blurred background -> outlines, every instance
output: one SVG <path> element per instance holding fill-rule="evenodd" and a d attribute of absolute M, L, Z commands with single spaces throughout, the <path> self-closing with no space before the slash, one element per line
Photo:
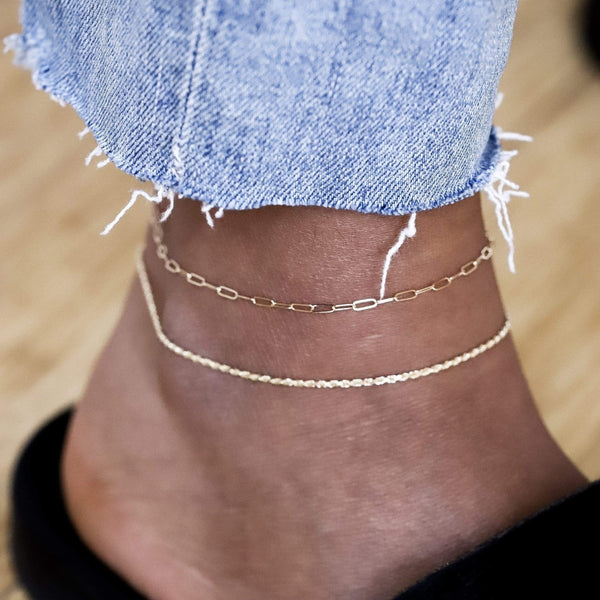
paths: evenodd
<path fill-rule="evenodd" d="M 26 597 L 14 581 L 6 548 L 6 535 L 9 516 L 8 489 L 11 466 L 20 447 L 39 424 L 58 409 L 77 400 L 96 357 L 116 319 L 133 270 L 133 254 L 146 223 L 147 210 L 141 201 L 107 238 L 98 234 L 125 203 L 137 182 L 110 165 L 101 170 L 82 163 L 95 144 L 91 135 L 79 142 L 77 133 L 85 126 L 71 108 L 62 108 L 32 86 L 30 74 L 12 66 L 10 53 L 0 58 L 0 600 L 22 600 Z M 573 0 L 521 0 L 510 59 L 499 89 L 506 95 L 494 121 L 504 129 L 534 136 L 534 143 L 513 145 L 521 152 L 513 161 L 509 177 L 532 195 L 530 199 L 514 199 L 509 207 L 516 239 L 516 276 L 507 272 L 506 249 L 486 199 L 488 234 L 498 242 L 494 260 L 522 362 L 541 412 L 554 437 L 589 478 L 600 479 L 600 160 L 600 68 L 595 66 L 583 43 L 584 27 L 591 19 L 582 15 L 586 3 Z M 17 0 L 5 0 L 0 5 L 0 38 L 19 30 Z"/>

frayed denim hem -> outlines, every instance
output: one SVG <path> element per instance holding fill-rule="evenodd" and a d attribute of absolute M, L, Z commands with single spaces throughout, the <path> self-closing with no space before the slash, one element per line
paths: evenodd
<path fill-rule="evenodd" d="M 128 203 L 102 233 L 107 234 L 140 196 L 152 203 L 168 202 L 161 219 L 167 219 L 180 196 L 200 200 L 209 227 L 228 210 L 245 210 L 269 205 L 317 206 L 385 215 L 411 215 L 385 259 L 380 290 L 382 294 L 391 257 L 416 233 L 415 213 L 451 204 L 483 190 L 494 203 L 500 229 L 509 245 L 509 267 L 514 270 L 514 249 L 507 205 L 512 196 L 527 196 L 506 178 L 510 161 L 516 153 L 501 150 L 500 141 L 509 137 L 491 124 L 495 91 L 507 55 L 516 0 L 442 3 L 426 17 L 415 0 L 402 4 L 325 4 L 313 20 L 308 5 L 287 16 L 288 5 L 281 0 L 268 0 L 267 15 L 215 2 L 177 3 L 167 9 L 157 1 L 130 6 L 132 23 L 118 24 L 115 15 L 102 5 L 79 6 L 59 18 L 43 1 L 23 0 L 23 34 L 7 37 L 6 47 L 15 51 L 15 63 L 32 70 L 34 84 L 60 103 L 71 103 L 99 144 L 85 160 L 101 168 L 110 162 L 140 180 L 154 183 L 155 194 L 135 189 Z M 321 36 L 303 38 L 288 49 L 287 27 L 298 33 L 301 22 Z M 145 39 L 144 22 L 158 27 L 158 38 Z M 240 80 L 261 73 L 262 79 L 238 88 Z M 102 35 L 114 36 L 111 56 Z M 98 88 L 98 81 L 111 82 L 106 93 Z M 282 89 L 277 82 L 282 73 L 289 78 Z M 263 29 L 247 26 L 260 18 Z M 298 100 L 287 105 L 290 89 Z M 136 49 L 147 51 L 142 57 L 130 52 Z M 402 39 L 396 35 L 400 30 L 410 35 Z M 289 18 L 282 30 L 281 14 Z"/>
<path fill-rule="evenodd" d="M 392 186 L 382 187 L 376 181 L 366 190 L 364 186 L 350 184 L 338 192 L 307 195 L 299 188 L 286 189 L 270 185 L 263 185 L 258 181 L 249 189 L 242 190 L 238 188 L 233 194 L 220 193 L 218 199 L 178 179 L 173 175 L 182 169 L 176 165 L 182 161 L 178 147 L 173 148 L 173 168 L 167 169 L 163 168 L 150 172 L 145 165 L 132 164 L 130 156 L 112 152 L 111 144 L 102 131 L 96 128 L 94 114 L 89 114 L 86 105 L 69 86 L 57 85 L 50 73 L 51 69 L 46 56 L 48 49 L 42 34 L 29 31 L 25 34 L 13 34 L 5 39 L 5 52 L 12 50 L 14 54 L 14 64 L 32 71 L 32 80 L 36 89 L 46 91 L 52 99 L 62 105 L 71 104 L 87 125 L 81 134 L 93 133 L 99 145 L 86 157 L 85 164 L 89 166 L 94 158 L 107 157 L 95 164 L 100 169 L 110 161 L 118 168 L 144 182 L 151 182 L 157 190 L 169 190 L 179 197 L 185 197 L 201 201 L 209 209 L 240 210 L 253 209 L 271 205 L 290 206 L 318 206 L 393 216 L 406 215 L 451 204 L 471 196 L 485 188 L 501 160 L 501 148 L 495 126 L 491 128 L 487 143 L 477 165 L 470 177 L 449 189 L 439 196 L 421 200 L 404 196 L 400 201 L 400 191 Z"/>
<path fill-rule="evenodd" d="M 517 0 L 434 1 L 424 10 L 420 0 L 360 2 L 267 0 L 259 5 L 231 3 L 221 0 L 145 0 L 114 5 L 62 0 L 22 0 L 23 33 L 6 40 L 15 51 L 15 61 L 32 70 L 35 86 L 72 105 L 95 136 L 100 149 L 117 167 L 139 179 L 222 209 L 244 210 L 269 205 L 318 206 L 385 215 L 405 215 L 450 204 L 473 194 L 489 182 L 501 154 L 491 121 L 497 85 L 508 54 Z"/>

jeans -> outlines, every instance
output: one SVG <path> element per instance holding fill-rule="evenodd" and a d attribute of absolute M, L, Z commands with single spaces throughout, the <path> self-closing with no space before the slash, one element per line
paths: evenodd
<path fill-rule="evenodd" d="M 117 167 L 158 187 L 158 197 L 184 195 L 221 209 L 249 209 L 269 205 L 312 205 L 388 215 L 402 215 L 453 203 L 489 185 L 502 159 L 497 133 L 492 123 L 497 86 L 507 58 L 517 0 L 126 0 L 23 0 L 22 11 L 23 32 L 8 39 L 18 62 L 33 69 L 35 85 L 74 107 L 94 135 L 101 150 Z"/>

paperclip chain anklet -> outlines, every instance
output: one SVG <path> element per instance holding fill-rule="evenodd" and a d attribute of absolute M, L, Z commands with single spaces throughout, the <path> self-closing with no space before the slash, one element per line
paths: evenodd
<path fill-rule="evenodd" d="M 364 298 L 345 303 L 332 304 L 328 303 L 282 302 L 263 296 L 250 296 L 243 294 L 232 288 L 224 285 L 216 285 L 207 281 L 205 277 L 197 273 L 185 269 L 179 262 L 168 255 L 168 249 L 164 242 L 164 233 L 155 215 L 152 224 L 152 235 L 156 248 L 156 254 L 163 263 L 166 270 L 183 278 L 190 284 L 200 288 L 206 288 L 214 292 L 221 297 L 230 300 L 241 300 L 249 302 L 258 307 L 284 309 L 296 312 L 319 314 L 329 314 L 349 310 L 359 312 L 375 308 L 381 305 L 393 302 L 403 302 L 412 301 L 424 293 L 441 291 L 453 283 L 456 279 L 470 275 L 476 270 L 483 261 L 487 261 L 492 257 L 493 251 L 490 245 L 484 246 L 477 257 L 461 266 L 454 274 L 443 277 L 423 288 L 401 290 L 386 298 Z"/>
<path fill-rule="evenodd" d="M 136 266 L 140 282 L 155 332 L 160 342 L 168 349 L 181 357 L 211 369 L 233 376 L 252 381 L 287 387 L 312 388 L 352 388 L 376 386 L 401 382 L 417 379 L 452 368 L 470 360 L 492 348 L 505 338 L 510 330 L 510 323 L 507 319 L 501 329 L 492 337 L 478 346 L 445 361 L 418 369 L 395 374 L 364 378 L 344 379 L 295 379 L 287 377 L 276 377 L 266 374 L 255 373 L 237 368 L 194 353 L 181 347 L 167 337 L 162 327 L 142 255 L 143 249 L 140 249 L 137 254 Z"/>

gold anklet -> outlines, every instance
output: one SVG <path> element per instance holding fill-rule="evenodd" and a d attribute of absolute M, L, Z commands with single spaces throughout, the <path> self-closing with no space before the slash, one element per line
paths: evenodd
<path fill-rule="evenodd" d="M 169 257 L 167 247 L 164 243 L 164 232 L 155 216 L 152 224 L 153 230 L 153 240 L 156 246 L 156 254 L 168 271 L 184 278 L 189 284 L 216 292 L 220 297 L 231 300 L 243 300 L 249 302 L 258 307 L 284 309 L 298 312 L 320 314 L 329 314 L 349 310 L 358 312 L 368 310 L 390 302 L 404 302 L 413 300 L 422 294 L 429 292 L 435 292 L 444 289 L 457 279 L 472 274 L 479 266 L 482 261 L 487 261 L 492 257 L 493 251 L 491 246 L 487 245 L 483 247 L 478 257 L 461 266 L 457 272 L 449 276 L 445 276 L 425 287 L 418 289 L 408 289 L 399 291 L 388 297 L 379 299 L 373 298 L 365 298 L 346 303 L 333 304 L 329 303 L 321 303 L 281 302 L 264 296 L 249 296 L 242 294 L 230 287 L 223 285 L 216 285 L 207 281 L 205 277 L 185 269 L 174 259 Z"/>
<path fill-rule="evenodd" d="M 168 349 L 180 356 L 195 363 L 226 374 L 248 380 L 288 387 L 313 388 L 335 388 L 368 387 L 413 380 L 446 370 L 468 361 L 485 352 L 495 346 L 506 337 L 510 330 L 510 323 L 507 319 L 501 329 L 489 340 L 470 350 L 443 362 L 419 369 L 396 374 L 364 378 L 344 379 L 295 379 L 287 377 L 276 377 L 266 374 L 259 374 L 233 367 L 194 353 L 181 347 L 169 339 L 162 328 L 142 255 L 143 249 L 139 249 L 137 256 L 136 264 L 140 282 L 155 332 L 160 342 Z"/>

